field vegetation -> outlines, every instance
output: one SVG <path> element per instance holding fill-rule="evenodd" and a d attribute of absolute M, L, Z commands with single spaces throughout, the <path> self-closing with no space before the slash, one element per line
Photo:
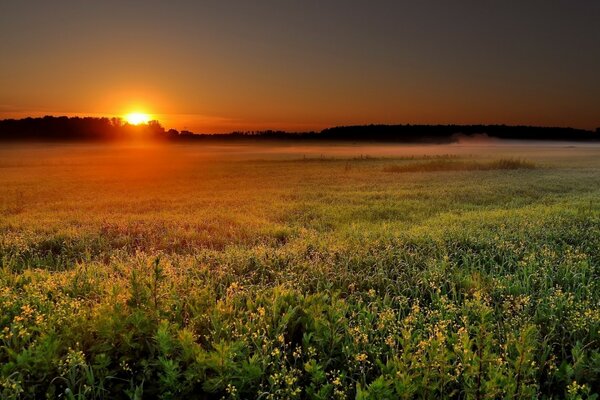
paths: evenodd
<path fill-rule="evenodd" d="M 457 171 L 475 171 L 498 170 L 531 169 L 537 167 L 534 163 L 519 159 L 514 159 L 506 158 L 489 161 L 463 160 L 455 160 L 449 157 L 442 157 L 431 160 L 420 162 L 397 165 L 386 166 L 383 171 L 390 172 L 434 172 Z"/>
<path fill-rule="evenodd" d="M 1 147 L 0 158 L 0 399 L 58 398 L 73 399 L 379 399 L 444 398 L 467 399 L 594 399 L 600 388 L 600 147 L 467 146 L 293 147 L 286 145 L 202 145 L 141 147 L 31 144 Z"/>

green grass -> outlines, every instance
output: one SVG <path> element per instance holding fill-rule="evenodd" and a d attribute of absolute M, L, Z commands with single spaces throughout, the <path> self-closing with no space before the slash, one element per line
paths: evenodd
<path fill-rule="evenodd" d="M 375 399 L 396 398 L 593 398 L 600 390 L 600 160 L 597 148 L 536 148 L 405 147 L 391 155 L 391 147 L 314 148 L 210 146 L 135 148 L 74 146 L 0 148 L 0 398 L 142 399 L 151 398 Z M 399 167 L 413 169 L 400 176 L 386 171 Z"/>
<path fill-rule="evenodd" d="M 500 170 L 533 169 L 537 167 L 534 163 L 523 160 L 506 158 L 491 161 L 455 160 L 442 158 L 429 161 L 413 163 L 401 165 L 394 165 L 385 167 L 383 171 L 396 173 L 407 172 L 435 172 L 458 171 L 477 171 Z"/>

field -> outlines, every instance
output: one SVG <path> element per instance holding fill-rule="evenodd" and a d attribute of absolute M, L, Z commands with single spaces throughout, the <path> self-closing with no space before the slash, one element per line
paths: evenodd
<path fill-rule="evenodd" d="M 463 399 L 598 398 L 600 383 L 600 146 L 521 144 L 423 146 L 268 144 L 214 144 L 137 146 L 47 144 L 3 145 L 0 149 L 0 399 L 51 398 L 82 399 L 221 399 L 371 399 L 450 398 Z"/>

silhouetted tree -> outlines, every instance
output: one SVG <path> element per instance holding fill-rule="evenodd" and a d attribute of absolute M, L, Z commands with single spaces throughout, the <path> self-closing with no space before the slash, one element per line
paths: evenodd
<path fill-rule="evenodd" d="M 170 128 L 167 132 L 168 137 L 171 139 L 176 139 L 179 135 L 179 131 L 176 131 L 178 130 Z"/>
<path fill-rule="evenodd" d="M 146 138 L 144 139 L 158 140 L 167 139 L 167 134 L 158 121 L 150 121 L 149 123 L 135 126 L 125 123 L 119 118 L 65 117 L 46 116 L 42 118 L 27 118 L 18 120 L 12 119 L 0 120 L 0 140 L 35 140 L 48 141 L 71 140 L 120 140 Z"/>

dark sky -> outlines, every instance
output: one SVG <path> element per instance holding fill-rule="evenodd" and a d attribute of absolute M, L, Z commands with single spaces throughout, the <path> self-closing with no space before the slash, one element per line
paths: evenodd
<path fill-rule="evenodd" d="M 387 1 L 81 1 L 20 1 L 1 1 L 0 7 L 0 118 L 50 114 L 114 116 L 138 110 L 153 114 L 166 126 L 207 132 L 275 128 L 306 130 L 341 124 L 372 123 L 493 123 L 555 125 L 589 128 L 600 126 L 600 1 Z"/>

